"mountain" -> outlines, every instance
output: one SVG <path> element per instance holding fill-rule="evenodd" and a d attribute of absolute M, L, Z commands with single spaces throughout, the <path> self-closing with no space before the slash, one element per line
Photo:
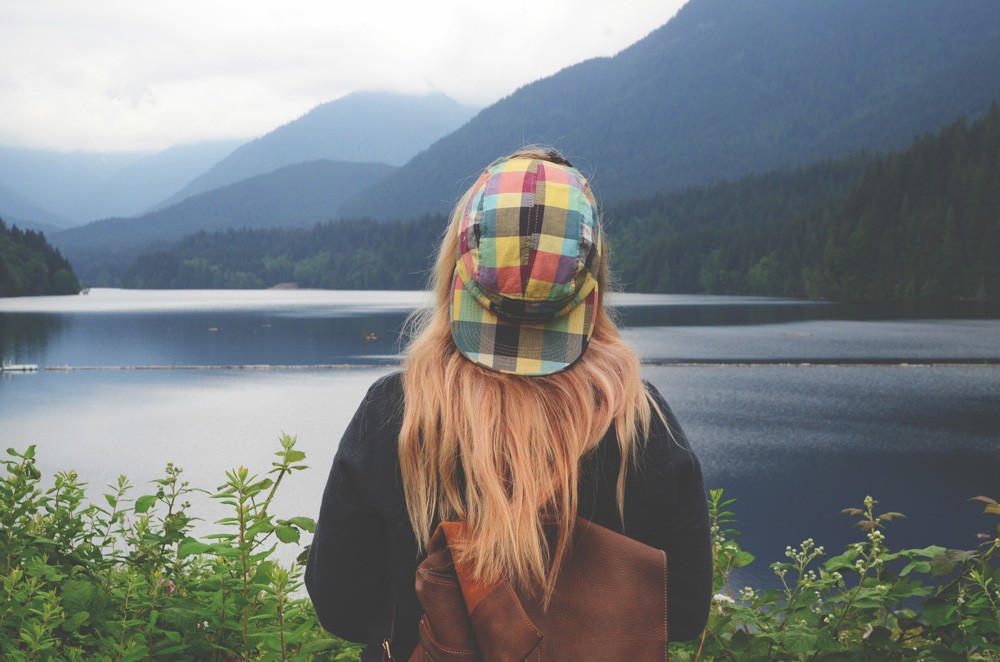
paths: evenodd
<path fill-rule="evenodd" d="M 810 163 L 863 148 L 888 149 L 905 146 L 919 133 L 936 130 L 960 116 L 983 112 L 1000 91 L 1000 3 L 989 0 L 753 0 L 690 0 L 671 21 L 613 57 L 585 61 L 520 89 L 481 112 L 464 126 L 438 141 L 370 190 L 363 192 L 341 207 L 341 214 L 391 219 L 447 210 L 488 162 L 529 142 L 555 145 L 589 176 L 601 199 L 608 202 Z"/>
<path fill-rule="evenodd" d="M 36 203 L 20 193 L 0 182 L 0 216 L 8 221 L 21 227 L 48 232 L 56 231 L 69 226 L 70 222 L 44 209 Z"/>
<path fill-rule="evenodd" d="M 174 147 L 152 154 L 135 152 L 106 154 L 78 152 L 72 153 L 0 147 L 0 180 L 14 191 L 72 225 L 113 216 L 130 216 L 142 213 L 202 172 L 234 149 L 240 143 L 233 141 L 214 141 Z M 38 220 L 57 225 L 68 225 L 30 216 L 27 220 Z"/>
<path fill-rule="evenodd" d="M 399 166 L 442 136 L 456 129 L 473 116 L 478 109 L 460 104 L 440 93 L 423 96 L 413 96 L 376 92 L 358 92 L 318 106 L 303 116 L 243 145 L 162 203 L 161 207 L 180 201 L 189 196 L 293 164 L 318 159 L 365 163 L 376 162 Z"/>
<path fill-rule="evenodd" d="M 82 277 L 93 282 L 95 278 L 88 262 L 97 257 L 140 248 L 154 242 L 172 240 L 201 231 L 223 230 L 228 228 L 305 227 L 331 218 L 333 210 L 347 197 L 383 178 L 394 170 L 393 166 L 375 163 L 350 163 L 327 161 L 314 161 L 295 165 L 193 196 L 169 207 L 134 218 L 105 219 L 54 234 L 52 240 L 77 266 Z"/>

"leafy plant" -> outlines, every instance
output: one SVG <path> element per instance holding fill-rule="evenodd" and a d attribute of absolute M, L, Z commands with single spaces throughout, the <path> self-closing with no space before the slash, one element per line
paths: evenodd
<path fill-rule="evenodd" d="M 273 512 L 275 494 L 290 477 L 306 468 L 294 438 L 283 434 L 273 465 L 263 476 L 243 467 L 226 472 L 226 481 L 209 495 L 227 507 L 228 515 L 209 526 L 190 515 L 189 495 L 204 492 L 184 482 L 182 469 L 169 463 L 150 493 L 131 498 L 135 487 L 122 475 L 95 504 L 86 499 L 85 486 L 74 471 L 56 473 L 51 487 L 43 487 L 34 445 L 21 452 L 8 448 L 0 481 L 0 659 L 18 661 L 51 660 L 358 660 L 361 648 L 330 636 L 319 624 L 309 600 L 301 595 L 303 551 L 290 566 L 277 561 L 282 545 L 299 545 L 302 532 L 313 532 L 314 521 L 302 516 L 282 517 Z M 754 556 L 740 547 L 731 500 L 720 490 L 709 491 L 716 593 L 708 626 L 699 641 L 670 645 L 674 660 L 1000 660 L 1000 525 L 974 550 L 950 550 L 936 545 L 921 549 L 891 550 L 884 530 L 900 513 L 876 511 L 877 502 L 869 496 L 861 507 L 844 509 L 864 536 L 831 559 L 811 538 L 786 551 L 785 559 L 771 565 L 781 587 L 772 589 L 731 588 L 733 571 L 755 562 Z M 980 495 L 986 516 L 1000 516 L 1000 502 Z"/>
<path fill-rule="evenodd" d="M 183 469 L 168 463 L 164 477 L 154 481 L 152 493 L 130 498 L 133 487 L 123 475 L 96 504 L 86 502 L 84 485 L 73 471 L 56 474 L 52 488 L 43 489 L 32 445 L 23 454 L 11 448 L 1 463 L 7 475 L 0 480 L 0 658 L 7 660 L 137 660 L 141 659 L 218 660 L 358 659 L 361 648 L 332 637 L 321 628 L 310 603 L 301 593 L 302 566 L 297 562 L 285 567 L 275 559 L 279 545 L 298 543 L 302 531 L 315 530 L 309 517 L 280 518 L 270 511 L 276 492 L 287 477 L 306 468 L 293 436 L 282 435 L 276 462 L 263 478 L 243 467 L 227 472 L 227 480 L 211 496 L 230 508 L 231 513 L 197 540 L 188 496 L 200 491 L 181 479 Z"/>
<path fill-rule="evenodd" d="M 846 508 L 843 513 L 858 520 L 854 524 L 864 532 L 864 539 L 822 563 L 826 550 L 808 538 L 796 548 L 786 547 L 786 560 L 770 565 L 782 588 L 760 591 L 747 586 L 734 595 L 730 587 L 730 573 L 754 560 L 732 540 L 734 515 L 728 509 L 735 500 L 723 498 L 722 490 L 710 490 L 709 504 L 712 527 L 716 594 L 707 628 L 698 642 L 671 645 L 671 654 L 675 660 L 719 659 L 724 660 L 1000 660 L 1000 571 L 995 562 L 1000 550 L 1000 524 L 997 537 L 989 536 L 976 551 L 949 550 L 939 546 L 894 551 L 886 544 L 885 524 L 904 515 L 895 512 L 877 513 L 877 500 L 866 496 L 863 508 Z M 986 505 L 985 514 L 1000 515 L 1000 504 L 988 497 L 975 497 Z"/>

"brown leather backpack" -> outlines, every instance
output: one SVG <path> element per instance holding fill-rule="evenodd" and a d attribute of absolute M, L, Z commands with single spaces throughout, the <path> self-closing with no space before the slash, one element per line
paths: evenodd
<path fill-rule="evenodd" d="M 543 611 L 540 602 L 518 592 L 508 580 L 492 585 L 476 584 L 463 567 L 455 567 L 447 543 L 467 534 L 464 523 L 450 522 L 441 523 L 432 537 L 427 558 L 417 568 L 416 591 L 425 613 L 420 622 L 420 642 L 409 661 L 414 662 L 482 662 L 562 661 L 639 662 L 667 660 L 667 560 L 665 552 L 626 537 L 578 517 L 570 550 L 561 570 L 548 608 Z"/>

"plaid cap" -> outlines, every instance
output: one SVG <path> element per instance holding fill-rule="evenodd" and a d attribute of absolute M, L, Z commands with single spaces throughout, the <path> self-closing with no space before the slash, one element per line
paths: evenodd
<path fill-rule="evenodd" d="M 565 369 L 582 355 L 593 332 L 598 302 L 598 276 L 602 248 L 596 201 L 585 178 L 573 167 L 539 159 L 515 158 L 499 162 L 486 169 L 466 196 L 459 226 L 459 253 L 452 286 L 451 331 L 455 344 L 464 356 L 482 366 L 505 373 L 532 376 L 546 375 Z"/>

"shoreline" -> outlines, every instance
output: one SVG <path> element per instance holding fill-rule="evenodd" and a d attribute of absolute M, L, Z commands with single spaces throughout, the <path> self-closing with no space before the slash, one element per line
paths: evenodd
<path fill-rule="evenodd" d="M 654 367 L 885 367 L 908 368 L 931 367 L 966 367 L 970 366 L 993 367 L 1000 366 L 1000 358 L 924 358 L 808 359 L 796 359 L 792 358 L 772 359 L 642 359 L 640 365 Z M 400 362 L 377 363 L 303 364 L 247 364 L 225 365 L 118 365 L 46 366 L 37 368 L 39 372 L 129 371 L 219 371 L 223 370 L 246 371 L 291 370 L 352 370 L 402 367 Z"/>

